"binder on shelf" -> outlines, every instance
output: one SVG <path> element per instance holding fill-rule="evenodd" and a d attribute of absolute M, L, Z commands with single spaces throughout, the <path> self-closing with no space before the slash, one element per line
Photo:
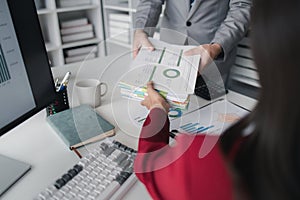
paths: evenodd
<path fill-rule="evenodd" d="M 118 28 L 129 29 L 130 27 L 130 26 L 129 22 L 121 22 L 112 20 L 109 22 L 110 26 L 110 27 L 114 27 Z"/>
<path fill-rule="evenodd" d="M 109 20 L 115 21 L 119 21 L 126 22 L 130 23 L 131 20 L 129 15 L 128 14 L 118 13 L 110 13 L 109 16 Z"/>
<path fill-rule="evenodd" d="M 89 0 L 59 0 L 59 2 L 58 2 L 60 7 L 64 8 L 67 7 L 72 7 L 77 6 L 90 5 L 91 3 L 91 1 Z"/>
<path fill-rule="evenodd" d="M 93 31 L 88 31 L 90 32 L 86 32 L 75 34 L 70 35 L 62 36 L 62 42 L 65 43 L 78 41 L 88 39 L 94 38 L 94 36 L 95 36 Z"/>
<path fill-rule="evenodd" d="M 96 58 L 96 53 L 92 53 L 88 54 L 75 56 L 67 57 L 65 59 L 66 64 L 73 63 L 73 62 L 77 62 L 85 60 L 89 60 L 95 58 Z"/>
<path fill-rule="evenodd" d="M 110 123 L 93 110 L 90 106 L 86 105 L 82 105 L 77 107 L 69 109 L 47 117 L 47 120 L 50 125 L 57 133 L 70 149 L 79 147 L 90 143 L 95 142 L 110 136 L 114 135 L 115 131 L 115 127 Z"/>
<path fill-rule="evenodd" d="M 87 46 L 75 48 L 65 50 L 65 52 L 66 56 L 70 57 L 73 56 L 84 55 L 82 54 L 86 55 L 90 53 L 97 53 L 98 49 L 97 50 L 97 45 L 90 45 L 92 46 Z"/>
<path fill-rule="evenodd" d="M 86 18 L 77 18 L 79 19 L 75 19 L 66 21 L 61 21 L 61 28 L 68 28 L 76 26 L 80 26 L 87 25 L 88 23 L 88 19 Z"/>
<path fill-rule="evenodd" d="M 95 30 L 93 29 L 93 25 L 92 24 L 88 24 L 86 25 L 76 26 L 68 28 L 62 28 L 60 31 L 62 36 L 63 35 L 68 35 L 78 33 L 91 31 Z"/>

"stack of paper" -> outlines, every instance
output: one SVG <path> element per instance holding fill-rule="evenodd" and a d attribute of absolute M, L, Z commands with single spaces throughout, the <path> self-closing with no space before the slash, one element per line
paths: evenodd
<path fill-rule="evenodd" d="M 61 22 L 61 31 L 60 29 L 61 34 L 62 42 L 65 43 L 80 41 L 82 40 L 94 38 L 95 37 L 94 33 L 94 29 L 93 25 L 89 23 L 87 18 L 83 17 L 85 18 L 82 18 L 71 20 Z"/>
<path fill-rule="evenodd" d="M 122 43 L 129 44 L 130 42 L 130 21 L 130 16 L 126 13 L 111 13 L 107 16 L 109 16 L 109 35 L 111 39 Z"/>
<path fill-rule="evenodd" d="M 195 84 L 197 76 L 199 63 L 200 59 L 200 55 L 190 56 L 184 56 L 184 52 L 193 46 L 184 46 L 172 45 L 153 39 L 149 39 L 155 47 L 155 51 L 150 51 L 147 49 L 141 49 L 137 57 L 131 64 L 130 72 L 126 73 L 119 83 L 121 94 L 124 97 L 137 100 L 143 100 L 146 94 L 146 85 L 148 81 L 154 81 L 156 90 L 167 99 L 171 106 L 175 108 L 186 109 L 189 103 L 189 95 L 194 93 Z"/>
<path fill-rule="evenodd" d="M 87 5 L 91 4 L 91 1 L 89 0 L 59 0 L 58 3 L 59 6 L 63 8 L 63 7 L 67 7 L 80 6 Z"/>
<path fill-rule="evenodd" d="M 90 45 L 86 46 L 77 47 L 69 49 L 68 49 L 64 51 L 65 55 L 65 61 L 67 64 L 70 63 L 77 62 L 85 60 L 93 59 L 93 58 L 97 57 L 98 50 L 97 45 Z"/>
<path fill-rule="evenodd" d="M 170 130 L 176 130 L 180 133 L 198 134 L 219 135 L 226 131 L 230 126 L 238 121 L 250 112 L 233 104 L 228 101 L 223 99 L 218 100 L 202 108 L 186 114 L 179 118 L 171 121 L 171 126 Z M 248 134 L 246 129 L 243 134 Z"/>

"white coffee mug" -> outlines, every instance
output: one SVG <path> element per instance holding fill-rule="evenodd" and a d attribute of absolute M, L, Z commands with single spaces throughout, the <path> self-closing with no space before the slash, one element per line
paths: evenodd
<path fill-rule="evenodd" d="M 101 97 L 105 95 L 107 92 L 108 88 L 107 84 L 95 79 L 85 79 L 87 80 L 83 80 L 76 82 L 76 90 L 78 99 L 80 104 L 85 104 L 89 105 L 94 108 L 100 106 L 101 104 Z M 101 88 L 102 86 L 105 88 L 103 93 Z"/>

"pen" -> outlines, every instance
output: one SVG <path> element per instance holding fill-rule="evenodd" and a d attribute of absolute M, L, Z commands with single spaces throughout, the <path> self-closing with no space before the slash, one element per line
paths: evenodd
<path fill-rule="evenodd" d="M 74 151 L 77 156 L 81 159 L 83 157 L 81 155 L 76 148 L 72 147 L 71 146 L 71 150 Z"/>
<path fill-rule="evenodd" d="M 57 92 L 61 91 L 68 82 L 69 79 L 71 75 L 71 72 L 67 72 L 64 77 L 60 85 L 60 87 L 58 87 Z"/>
<path fill-rule="evenodd" d="M 58 87 L 58 83 L 59 79 L 57 78 L 56 77 L 55 84 L 55 88 L 57 88 Z"/>

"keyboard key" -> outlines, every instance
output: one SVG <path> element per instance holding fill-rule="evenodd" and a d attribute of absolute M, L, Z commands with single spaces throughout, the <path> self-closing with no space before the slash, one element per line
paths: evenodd
<path fill-rule="evenodd" d="M 59 191 L 53 195 L 54 198 L 59 200 L 63 198 L 64 194 L 60 191 Z"/>
<path fill-rule="evenodd" d="M 72 195 L 77 196 L 80 191 L 78 188 L 74 187 L 70 192 Z"/>
<path fill-rule="evenodd" d="M 77 171 L 77 173 L 81 172 L 83 170 L 83 166 L 81 165 L 76 164 L 73 168 L 73 169 Z"/>
<path fill-rule="evenodd" d="M 128 155 L 124 153 L 123 153 L 119 155 L 118 156 L 114 161 L 119 164 L 123 161 L 127 159 L 128 157 Z"/>
<path fill-rule="evenodd" d="M 71 194 L 73 193 L 70 193 L 66 194 L 64 198 L 72 200 L 74 197 L 75 196 Z"/>
<path fill-rule="evenodd" d="M 58 191 L 56 187 L 52 185 L 53 186 L 48 186 L 50 187 L 46 188 L 46 191 L 50 193 L 52 195 L 56 192 Z"/>
<path fill-rule="evenodd" d="M 81 192 L 77 195 L 80 197 L 85 199 L 86 197 L 87 199 L 88 194 L 89 193 L 84 190 L 80 191 Z"/>
<path fill-rule="evenodd" d="M 91 192 L 89 195 L 89 197 L 96 198 L 98 196 L 99 196 L 100 193 L 99 193 L 95 191 Z"/>
<path fill-rule="evenodd" d="M 110 147 L 106 149 L 103 153 L 106 157 L 107 157 L 116 149 L 112 147 Z"/>
<path fill-rule="evenodd" d="M 73 181 L 78 184 L 80 181 L 81 183 L 81 181 L 84 177 L 79 174 L 79 175 L 74 178 Z"/>
<path fill-rule="evenodd" d="M 72 177 L 68 174 L 64 174 L 62 177 L 62 178 L 64 181 L 66 183 L 72 179 Z"/>
<path fill-rule="evenodd" d="M 56 181 L 54 185 L 57 189 L 59 189 L 63 186 L 65 185 L 65 181 L 63 179 L 60 179 L 56 180 Z"/>
<path fill-rule="evenodd" d="M 85 191 L 89 193 L 91 193 L 94 189 L 94 187 L 90 185 L 89 184 L 86 188 L 85 186 Z"/>
<path fill-rule="evenodd" d="M 71 178 L 75 177 L 78 173 L 75 169 L 70 169 L 68 172 L 68 173 Z"/>
<path fill-rule="evenodd" d="M 109 147 L 106 143 L 101 143 L 100 148 L 104 151 Z"/>
<path fill-rule="evenodd" d="M 116 179 L 117 182 L 121 185 L 125 182 L 127 178 L 124 177 L 119 175 Z"/>
<path fill-rule="evenodd" d="M 87 186 L 88 185 L 90 184 L 91 180 L 92 179 L 84 179 L 81 183 Z"/>
<path fill-rule="evenodd" d="M 121 163 L 120 163 L 119 167 L 123 170 L 124 170 L 128 167 L 129 167 L 131 163 L 129 160 L 125 160 Z"/>
<path fill-rule="evenodd" d="M 39 196 L 39 197 L 43 199 L 47 199 L 51 197 L 52 195 L 45 191 L 44 191 L 40 193 Z"/>
<path fill-rule="evenodd" d="M 65 186 L 67 185 L 63 186 L 60 190 L 61 191 L 65 194 L 69 193 L 71 189 L 68 187 Z"/>

